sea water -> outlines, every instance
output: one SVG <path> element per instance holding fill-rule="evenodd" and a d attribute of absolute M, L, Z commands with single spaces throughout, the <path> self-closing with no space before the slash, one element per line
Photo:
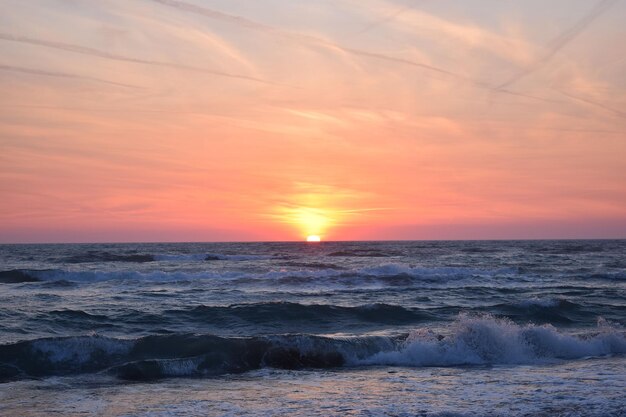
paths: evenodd
<path fill-rule="evenodd" d="M 163 416 L 172 415 L 429 416 L 626 416 L 626 267 L 626 240 L 570 240 L 566 241 L 533 241 L 248 243 L 1 245 L 0 255 L 0 414 L 13 416 L 60 415 Z"/>

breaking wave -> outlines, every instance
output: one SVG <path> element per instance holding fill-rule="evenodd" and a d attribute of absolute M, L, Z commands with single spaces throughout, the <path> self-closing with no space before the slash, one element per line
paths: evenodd
<path fill-rule="evenodd" d="M 414 366 L 448 366 L 471 365 L 516 364 L 537 364 L 599 356 L 621 354 L 626 353 L 626 339 L 623 330 L 614 328 L 601 321 L 596 332 L 579 335 L 563 334 L 550 325 L 517 325 L 508 320 L 484 316 L 478 317 L 462 316 L 452 325 L 450 334 L 446 336 L 438 335 L 427 329 L 412 332 L 396 350 L 379 352 L 368 358 L 358 362 L 364 364 Z"/>
<path fill-rule="evenodd" d="M 7 380 L 31 377 L 99 372 L 106 371 L 122 379 L 143 380 L 184 376 L 205 376 L 244 372 L 265 367 L 283 369 L 328 368 L 346 366 L 446 366 L 520 364 L 537 364 L 609 355 L 621 355 L 626 353 L 626 338 L 623 330 L 603 323 L 591 332 L 578 335 L 561 333 L 552 326 L 516 325 L 509 321 L 486 316 L 461 316 L 449 327 L 439 334 L 426 327 L 398 337 L 373 336 L 337 338 L 303 334 L 250 337 L 220 337 L 212 335 L 181 334 L 149 336 L 131 340 L 92 336 L 38 339 L 0 346 L 0 379 Z"/>

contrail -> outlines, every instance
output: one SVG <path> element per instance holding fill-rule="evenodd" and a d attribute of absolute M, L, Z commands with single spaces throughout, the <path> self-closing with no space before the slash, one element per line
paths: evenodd
<path fill-rule="evenodd" d="M 261 79 L 255 77 L 225 72 L 204 68 L 166 62 L 141 59 L 120 55 L 114 54 L 96 49 L 67 43 L 49 41 L 33 38 L 23 36 L 0 33 L 0 40 L 10 41 L 15 42 L 46 47 L 80 54 L 98 57 L 111 60 L 169 68 L 173 68 L 182 70 L 209 74 L 217 76 L 243 80 L 272 85 L 277 85 L 277 84 Z"/>
<path fill-rule="evenodd" d="M 539 69 L 549 61 L 563 48 L 588 28 L 593 21 L 604 13 L 618 0 L 602 0 L 597 3 L 593 9 L 574 25 L 549 43 L 546 53 L 530 66 L 512 77 L 507 81 L 496 87 L 497 90 L 510 86 L 518 81 Z"/>
<path fill-rule="evenodd" d="M 605 110 L 610 112 L 622 118 L 626 118 L 626 112 L 616 109 L 606 105 L 587 98 L 581 97 L 565 92 L 561 90 L 555 90 L 557 91 L 565 96 L 575 100 L 589 104 Z"/>
<path fill-rule="evenodd" d="M 503 88 L 495 88 L 485 83 L 477 81 L 446 69 L 423 63 L 402 58 L 342 46 L 318 37 L 289 32 L 243 17 L 222 12 L 177 0 L 148 0 L 156 3 L 181 10 L 185 12 L 197 14 L 208 18 L 233 24 L 248 29 L 288 39 L 314 47 L 322 47 L 352 55 L 420 68 L 432 72 L 441 74 L 464 81 L 477 87 L 490 91 L 548 102 L 553 102 L 553 100 L 514 92 Z"/>
<path fill-rule="evenodd" d="M 4 65 L 0 64 L 0 70 L 4 71 L 17 72 L 21 73 L 45 76 L 53 77 L 68 78 L 79 79 L 98 82 L 118 86 L 130 88 L 141 89 L 142 87 L 137 86 L 133 85 L 115 82 L 93 77 L 85 76 L 74 74 L 57 72 L 13 66 Z"/>
<path fill-rule="evenodd" d="M 333 46 L 342 51 L 353 55 L 375 59 L 417 67 L 453 77 L 479 85 L 479 83 L 461 75 L 442 68 L 406 59 L 394 57 L 382 54 L 345 47 L 339 46 L 333 44 L 327 43 L 329 46 Z"/>
<path fill-rule="evenodd" d="M 267 25 L 239 16 L 229 14 L 177 0 L 149 0 L 157 3 L 170 7 L 179 9 L 183 11 L 197 14 L 217 20 L 221 20 L 244 27 L 255 30 L 280 34 L 279 31 L 271 26 Z"/>
<path fill-rule="evenodd" d="M 150 1 L 186 12 L 201 15 L 209 18 L 234 24 L 247 29 L 261 32 L 303 43 L 311 46 L 324 47 L 328 49 L 341 51 L 348 54 L 366 57 L 414 66 L 459 78 L 466 78 L 462 76 L 447 70 L 426 64 L 380 54 L 344 47 L 321 38 L 313 36 L 294 33 L 275 28 L 271 26 L 242 17 L 221 12 L 198 6 L 178 0 L 150 0 Z"/>
<path fill-rule="evenodd" d="M 358 35 L 363 34 L 372 30 L 390 21 L 392 21 L 402 14 L 412 9 L 415 6 L 411 5 L 400 8 L 396 10 L 390 14 L 370 23 L 360 30 L 353 34 Z"/>

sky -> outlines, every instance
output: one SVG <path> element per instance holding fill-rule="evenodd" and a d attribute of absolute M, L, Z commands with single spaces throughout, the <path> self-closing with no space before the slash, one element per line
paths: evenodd
<path fill-rule="evenodd" d="M 539 0 L 517 1 L 493 0 L 253 0 L 0 0 L 0 242 L 289 241 L 317 234 L 325 240 L 596 238 L 626 238 L 626 7 L 625 0 Z"/>

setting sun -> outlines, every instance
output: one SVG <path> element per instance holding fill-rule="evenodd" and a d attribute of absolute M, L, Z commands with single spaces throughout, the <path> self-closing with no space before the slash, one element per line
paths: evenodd
<path fill-rule="evenodd" d="M 626 415 L 625 379 L 615 370 L 626 367 L 626 169 L 626 0 L 469 1 L 369 0 L 307 1 L 279 0 L 138 0 L 132 1 L 0 0 L 0 316 L 0 416 L 60 414 L 79 409 L 83 414 L 150 415 L 173 409 L 182 415 L 216 415 L 228 409 L 239 415 L 375 414 L 380 415 Z"/>

